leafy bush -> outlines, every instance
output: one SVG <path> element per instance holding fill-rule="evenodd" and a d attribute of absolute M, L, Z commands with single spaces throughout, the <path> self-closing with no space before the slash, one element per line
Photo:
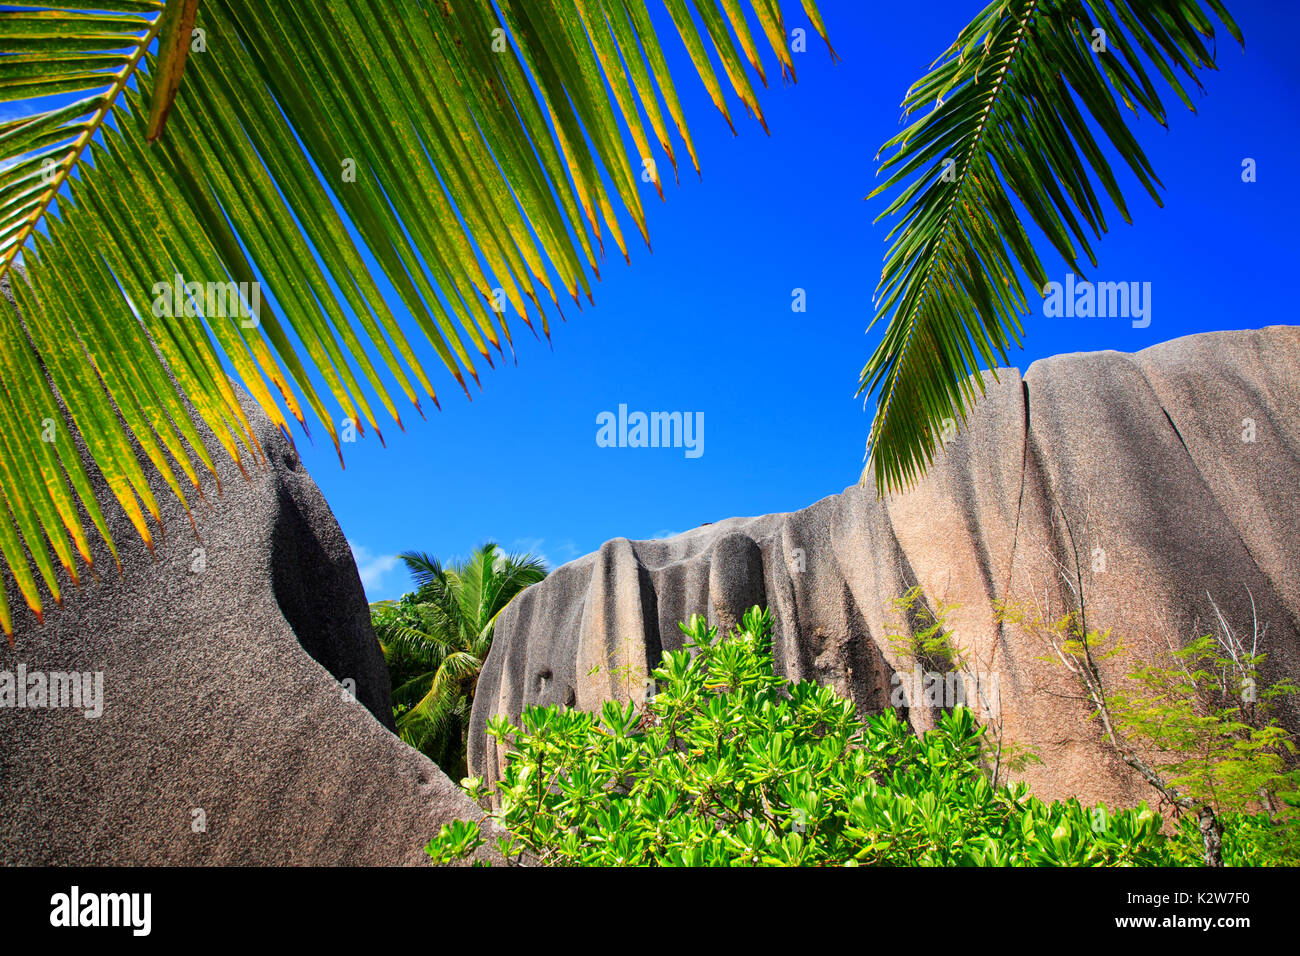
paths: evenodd
<path fill-rule="evenodd" d="M 685 649 L 667 653 L 653 675 L 658 690 L 642 708 L 607 701 L 599 715 L 565 708 L 527 708 L 518 727 L 498 715 L 487 731 L 508 748 L 503 777 L 491 795 L 479 779 L 466 780 L 467 790 L 479 802 L 495 797 L 493 816 L 507 832 L 496 844 L 505 859 L 555 865 L 1189 865 L 1198 862 L 1199 839 L 1181 832 L 1165 836 L 1162 817 L 1144 804 L 1122 811 L 1083 807 L 1076 799 L 1046 805 L 1021 784 L 991 786 L 980 759 L 982 729 L 965 706 L 942 715 L 936 729 L 917 737 L 892 711 L 860 721 L 851 702 L 809 681 L 792 684 L 773 673 L 770 613 L 756 607 L 723 639 L 698 615 L 681 627 L 687 638 Z M 456 821 L 428 843 L 425 850 L 436 863 L 467 857 L 485 842 L 478 822 Z M 1250 862 L 1234 850 L 1232 862 Z"/>
<path fill-rule="evenodd" d="M 1297 813 L 1298 803 L 1294 794 L 1287 794 L 1283 800 L 1290 809 L 1289 815 L 1278 817 L 1263 811 L 1253 814 L 1224 814 L 1223 857 L 1225 866 L 1300 866 L 1300 824 Z M 1187 816 L 1181 823 L 1180 838 L 1194 844 L 1199 838 L 1194 821 Z"/>

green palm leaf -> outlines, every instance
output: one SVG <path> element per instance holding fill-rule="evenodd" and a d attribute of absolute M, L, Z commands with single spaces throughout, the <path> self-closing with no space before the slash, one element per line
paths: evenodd
<path fill-rule="evenodd" d="M 627 257 L 620 208 L 649 244 L 638 175 L 655 144 L 676 168 L 667 115 L 697 169 L 696 156 L 645 0 L 583 0 L 577 3 L 326 0 L 268 4 L 254 0 L 98 0 L 90 8 L 60 2 L 0 11 L 0 96 L 30 106 L 32 114 L 0 125 L 0 278 L 7 278 L 22 319 L 1 308 L 0 552 L 25 603 L 40 618 L 43 589 L 59 600 L 59 567 L 76 583 L 93 552 L 92 533 L 117 553 L 76 448 L 79 433 L 117 503 L 147 544 L 160 517 L 149 476 L 156 471 L 184 505 L 217 475 L 213 453 L 198 436 L 200 422 L 245 473 L 263 456 L 230 371 L 281 429 L 314 421 L 341 453 L 339 416 L 360 434 L 402 421 L 400 406 L 439 402 L 433 381 L 403 329 L 412 320 L 447 373 L 470 395 L 469 381 L 511 351 L 516 321 L 546 333 L 563 297 L 588 301 L 607 233 Z M 737 96 L 761 120 L 758 103 L 726 28 L 729 22 L 751 62 L 757 55 L 737 2 L 692 1 Z M 716 103 L 727 109 L 696 23 L 680 0 L 665 3 Z M 776 0 L 749 0 L 766 36 L 785 64 L 785 32 Z M 0 577 L 0 627 L 12 634 L 9 601 Z M 392 302 L 382 295 L 371 261 L 395 291 Z M 825 35 L 814 6 L 804 3 L 814 27 Z"/>
<path fill-rule="evenodd" d="M 876 296 L 875 324 L 885 322 L 884 337 L 862 371 L 858 393 L 878 396 L 863 480 L 873 471 L 878 494 L 907 487 L 923 474 L 936 452 L 945 419 L 961 424 L 984 384 L 976 370 L 1009 363 L 1007 347 L 1021 338 L 1020 316 L 1029 313 L 1022 275 L 1040 290 L 1049 279 L 1015 209 L 1016 202 L 1076 273 L 1080 253 L 1096 266 L 1090 240 L 1106 231 L 1098 184 L 1127 222 L 1128 210 L 1097 136 L 1098 131 L 1157 203 L 1159 181 L 1125 122 L 1121 108 L 1149 115 L 1165 126 L 1165 109 L 1147 72 L 1149 64 L 1190 109 L 1193 104 L 1184 83 L 1198 85 L 1196 70 L 1214 69 L 1213 30 L 1204 5 L 1240 43 L 1240 31 L 1217 0 L 994 0 L 972 22 L 904 99 L 905 116 L 930 108 L 881 148 L 888 177 L 869 197 L 899 189 L 880 218 L 897 217 Z"/>
<path fill-rule="evenodd" d="M 176 0 L 165 9 L 162 0 L 105 0 L 89 6 L 83 3 L 25 4 L 0 12 L 0 35 L 6 54 L 0 62 L 0 101 L 38 101 L 45 97 L 92 93 L 58 108 L 43 110 L 0 124 L 0 154 L 5 158 L 0 183 L 0 275 L 7 271 L 111 112 L 112 108 L 142 67 L 146 52 L 156 40 L 162 53 L 161 80 L 149 108 L 152 138 L 160 134 L 176 93 L 188 53 L 197 0 Z"/>

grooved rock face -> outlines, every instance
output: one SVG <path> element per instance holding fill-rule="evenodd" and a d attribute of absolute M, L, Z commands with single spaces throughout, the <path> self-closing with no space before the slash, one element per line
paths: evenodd
<path fill-rule="evenodd" d="M 1040 659 L 1050 652 L 1039 636 L 997 621 L 996 601 L 1058 613 L 1075 606 L 1081 588 L 1088 627 L 1113 627 L 1133 647 L 1129 665 L 1214 630 L 1214 603 L 1249 646 L 1256 620 L 1263 631 L 1266 682 L 1300 672 L 1300 327 L 1270 327 L 1262 330 L 1200 334 L 1129 354 L 1109 352 L 1057 356 L 992 378 L 965 431 L 947 446 L 919 486 L 879 502 L 872 489 L 849 488 L 798 512 L 727 520 L 655 542 L 614 539 L 524 592 L 502 613 L 477 691 L 469 733 L 471 773 L 497 777 L 503 756 L 483 729 L 494 712 L 516 719 L 525 705 L 560 703 L 592 710 L 604 699 L 643 699 L 645 678 L 665 651 L 682 646 L 676 623 L 696 612 L 727 628 L 753 603 L 770 605 L 776 624 L 774 648 L 780 673 L 831 684 L 868 713 L 900 705 L 918 731 L 932 726 L 936 711 L 905 676 L 915 665 L 900 658 L 887 636 L 898 621 L 889 602 L 919 583 L 928 601 L 960 604 L 948 619 L 953 640 L 967 653 L 967 672 L 996 684 L 1004 739 L 1035 748 L 1044 762 L 1021 773 L 1040 796 L 1128 804 L 1156 796 L 1109 750 L 1064 669 Z M 1294 704 L 1281 716 L 1293 731 L 1300 726 Z M 1107 680 L 1119 679 L 1119 660 L 1107 665 Z"/>
<path fill-rule="evenodd" d="M 477 809 L 434 764 L 393 736 L 388 674 L 370 625 L 365 596 L 349 547 L 322 496 L 279 431 L 248 401 L 244 402 L 267 461 L 260 468 L 249 462 L 247 481 L 214 441 L 211 446 L 221 479 L 221 495 L 206 481 L 204 498 L 192 500 L 198 540 L 178 502 L 159 480 L 154 484 L 166 538 L 155 532 L 155 558 L 150 555 L 99 480 L 100 498 L 123 560 L 120 576 L 101 541 L 95 554 L 99 580 L 65 587 L 64 607 L 48 607 L 44 626 L 35 622 L 9 581 L 10 604 L 19 604 L 14 649 L 0 640 L 0 681 L 8 674 L 84 674 L 102 675 L 101 715 L 87 718 L 87 708 L 0 706 L 0 864 L 404 864 L 425 861 L 422 846 L 448 819 L 479 816 Z"/>

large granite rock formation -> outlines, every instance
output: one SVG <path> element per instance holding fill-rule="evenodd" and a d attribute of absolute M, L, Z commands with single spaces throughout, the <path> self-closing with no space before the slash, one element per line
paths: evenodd
<path fill-rule="evenodd" d="M 157 539 L 152 559 L 116 503 L 105 508 L 124 566 L 119 576 L 102 542 L 95 558 L 101 580 L 67 588 L 63 608 L 50 607 L 41 626 L 19 601 L 14 647 L 0 640 L 0 673 L 102 673 L 102 715 L 87 719 L 82 709 L 0 707 L 0 864 L 401 864 L 425 861 L 422 846 L 448 819 L 478 816 L 476 808 L 434 764 L 393 736 L 388 674 L 369 622 L 365 596 L 348 544 L 327 505 L 283 435 L 249 402 L 245 403 L 267 460 L 247 481 L 213 442 L 223 489 L 195 503 L 197 541 L 178 501 L 158 482 L 166 539 Z"/>
<path fill-rule="evenodd" d="M 775 615 L 777 665 L 787 676 L 829 682 L 868 712 L 891 706 L 895 674 L 913 668 L 891 648 L 892 599 L 918 583 L 929 600 L 960 603 L 949 624 L 978 671 L 996 677 L 1006 738 L 1037 749 L 1044 763 L 1023 773 L 1039 795 L 1127 803 L 1154 796 L 1103 743 L 1062 669 L 1039 659 L 1048 649 L 1029 634 L 996 621 L 995 601 L 1075 608 L 1073 589 L 1081 587 L 1089 626 L 1112 626 L 1129 637 L 1137 657 L 1212 629 L 1215 602 L 1238 632 L 1265 626 L 1266 679 L 1300 675 L 1300 335 L 1300 327 L 1272 327 L 1261 330 L 1203 334 L 1168 342 L 1131 355 L 1113 351 L 1059 356 L 991 378 L 966 430 L 947 446 L 923 483 L 880 502 L 873 491 L 853 487 L 794 513 L 725 520 L 660 541 L 614 539 L 525 592 L 502 613 L 478 688 L 469 735 L 471 772 L 495 777 L 503 755 L 482 731 L 491 713 L 517 716 L 525 705 L 558 703 L 593 709 L 603 698 L 641 697 L 642 679 L 664 651 L 682 646 L 676 622 L 698 612 L 726 627 L 751 603 L 768 604 Z M 930 725 L 935 714 L 907 688 L 908 717 L 918 730 Z M 1294 706 L 1283 717 L 1293 730 L 1300 726 Z"/>

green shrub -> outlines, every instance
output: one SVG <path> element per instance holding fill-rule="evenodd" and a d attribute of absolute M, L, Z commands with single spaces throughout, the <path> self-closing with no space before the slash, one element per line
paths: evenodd
<path fill-rule="evenodd" d="M 496 845 L 508 860 L 565 865 L 1194 865 L 1199 859 L 1199 839 L 1181 832 L 1165 835 L 1162 816 L 1145 806 L 1119 811 L 1083 806 L 1076 800 L 1045 804 L 1020 784 L 992 787 L 980 759 L 981 728 L 966 707 L 942 715 L 937 728 L 917 737 L 892 711 L 860 721 L 851 702 L 812 682 L 791 683 L 773 674 L 770 613 L 756 608 L 723 640 L 698 616 L 681 627 L 687 638 L 686 649 L 667 653 L 653 675 L 658 690 L 642 708 L 607 701 L 599 715 L 565 708 L 528 708 L 517 727 L 501 716 L 492 719 L 487 732 L 508 748 L 504 775 L 491 795 L 477 779 L 466 781 L 468 793 L 479 802 L 495 797 L 494 819 L 508 832 Z M 456 821 L 425 846 L 436 863 L 465 858 L 485 842 L 477 822 Z M 1263 862 L 1255 836 L 1231 822 L 1232 862 Z"/>

